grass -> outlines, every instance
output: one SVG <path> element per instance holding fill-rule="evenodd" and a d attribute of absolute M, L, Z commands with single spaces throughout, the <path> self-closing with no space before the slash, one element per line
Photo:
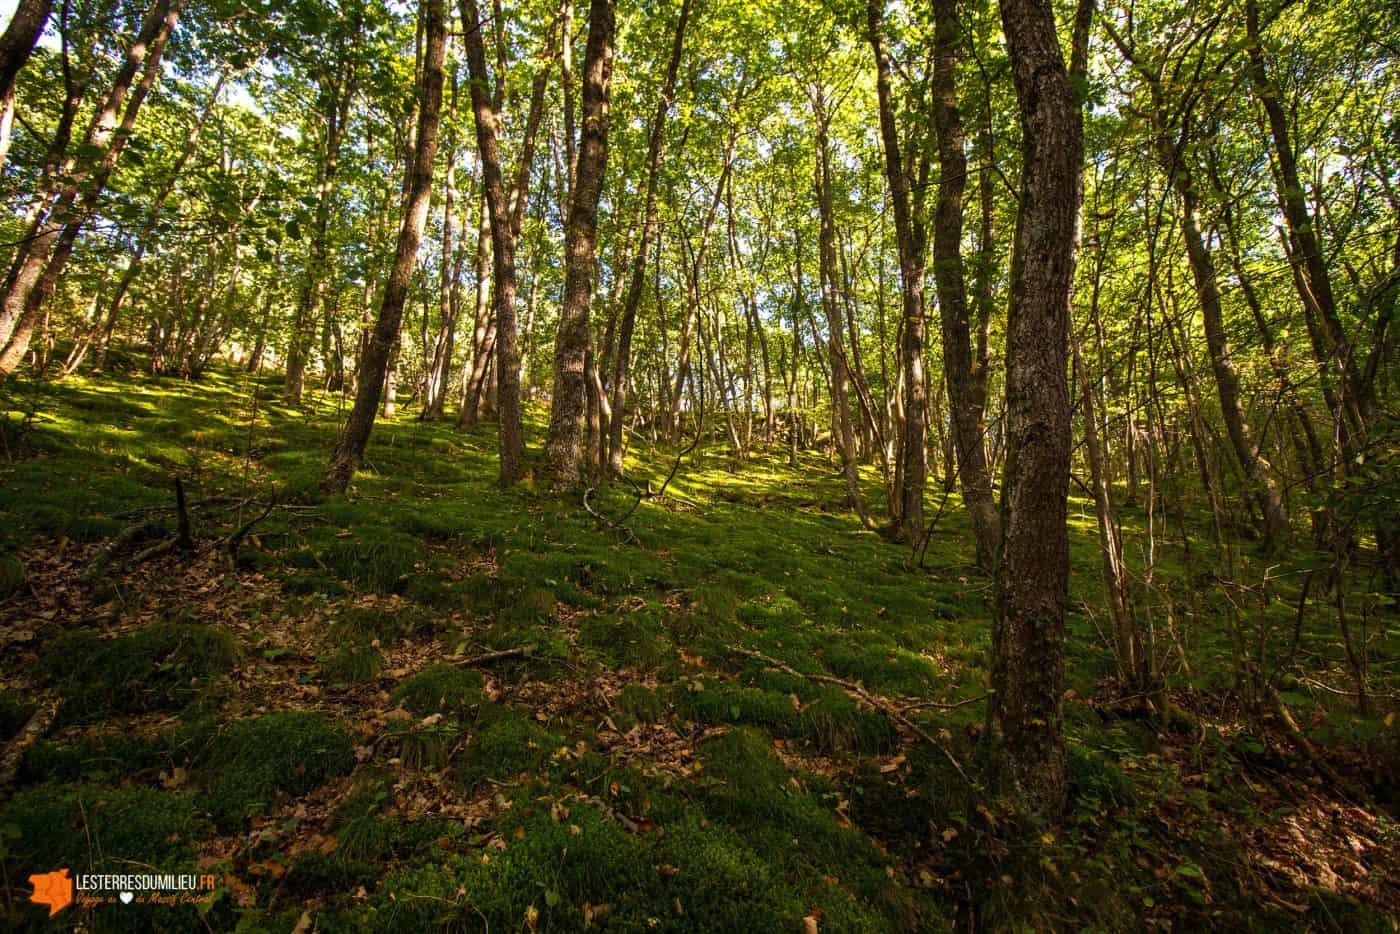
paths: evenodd
<path fill-rule="evenodd" d="M 1192 563 L 1174 538 L 1158 542 L 1155 586 L 1136 595 L 1152 616 L 1173 699 L 1191 713 L 1170 724 L 1104 702 L 1112 665 L 1100 637 L 1103 604 L 1092 512 L 1074 500 L 1065 722 L 1073 799 L 1067 823 L 1053 831 L 1026 822 L 994 790 L 980 759 L 992 615 L 990 583 L 971 568 L 972 541 L 954 493 L 919 568 L 905 549 L 858 525 L 830 460 L 808 452 L 792 470 L 779 450 L 742 465 L 704 446 L 685 461 L 666 499 L 643 501 L 628 520 L 637 544 L 598 524 L 573 500 L 495 484 L 495 434 L 403 417 L 381 423 L 348 496 L 324 499 L 316 488 L 336 431 L 336 400 L 312 395 L 302 410 L 280 406 L 275 382 L 214 370 L 198 384 L 138 377 L 19 385 L 4 403 L 12 422 L 31 400 L 41 413 L 20 457 L 0 467 L 0 622 L 22 637 L 0 659 L 0 733 L 19 730 L 42 690 L 63 697 L 59 724 L 27 753 L 0 823 L 6 927 L 43 929 L 22 879 L 63 859 L 76 866 L 138 863 L 181 872 L 211 852 L 231 883 L 205 919 L 213 929 L 290 930 L 310 910 L 318 930 L 800 930 L 811 916 L 824 932 L 1140 926 L 1360 930 L 1389 922 L 1384 900 L 1360 878 L 1325 887 L 1326 841 L 1356 838 L 1377 873 L 1400 835 L 1384 807 L 1334 830 L 1307 809 L 1324 795 L 1277 734 L 1245 730 L 1232 692 L 1231 607 L 1201 576 L 1222 563 L 1191 501 Z M 1360 718 L 1346 699 L 1303 681 L 1348 684 L 1334 615 L 1322 606 L 1301 617 L 1296 656 L 1311 666 L 1279 682 L 1310 740 L 1383 804 L 1397 799 L 1385 766 L 1400 747 L 1392 703 Z M 143 511 L 168 507 L 175 474 L 195 499 L 274 497 L 281 503 L 245 540 L 236 572 L 219 549 L 127 567 L 116 561 L 99 588 L 70 585 L 98 546 Z M 1299 551 L 1235 606 L 1251 645 L 1267 626 L 1264 664 L 1277 666 L 1291 642 L 1298 583 L 1313 556 Z M 728 649 L 756 649 L 806 673 L 850 680 L 897 703 L 937 702 L 909 714 L 985 785 L 969 789 L 943 756 L 837 686 L 771 670 Z M 1356 574 L 1350 605 L 1369 608 L 1373 687 L 1394 692 L 1400 643 L 1394 617 Z M 1129 563 L 1141 574 L 1146 514 L 1122 510 Z M 628 472 L 657 486 L 671 457 L 634 451 Z M 463 656 L 532 644 L 534 654 L 473 669 L 455 663 Z M 1262 581 L 1266 564 L 1242 543 L 1231 556 L 1239 579 Z M 633 505 L 625 485 L 598 490 L 594 508 L 619 516 Z M 237 518 L 196 511 L 195 537 L 214 542 Z M 1260 871 L 1259 853 L 1301 865 L 1293 882 Z M 1286 820 L 1314 835 L 1316 857 L 1298 858 Z M 199 919 L 172 915 L 140 921 L 185 930 Z M 877 477 L 865 473 L 871 508 L 880 509 Z M 542 423 L 534 411 L 526 431 L 537 449 Z"/>

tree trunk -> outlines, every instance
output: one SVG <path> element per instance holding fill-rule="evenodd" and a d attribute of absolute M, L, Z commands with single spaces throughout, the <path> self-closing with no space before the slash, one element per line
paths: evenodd
<path fill-rule="evenodd" d="M 135 125 L 139 110 L 158 76 L 160 60 L 186 0 L 155 0 L 145 17 L 140 33 L 133 41 L 107 95 L 87 131 L 83 149 L 100 154 L 87 168 L 75 169 L 47 215 L 36 220 L 35 235 L 0 300 L 0 342 L 9 339 L 0 355 L 0 381 L 9 376 L 22 360 L 46 302 L 52 294 L 72 252 L 81 228 L 96 211 L 101 195 Z M 133 86 L 139 68 L 140 81 Z"/>
<path fill-rule="evenodd" d="M 649 246 L 657 238 L 658 218 L 657 187 L 663 156 L 665 125 L 674 94 L 677 74 L 683 50 L 685 32 L 691 5 L 690 0 L 682 0 L 665 76 L 650 131 L 647 176 L 643 210 L 644 218 L 640 243 L 634 256 L 617 338 L 617 347 L 613 359 L 611 418 L 609 427 L 608 450 L 609 469 L 614 475 L 621 476 L 623 469 L 623 434 L 625 411 L 627 402 L 631 347 L 636 317 L 645 283 Z"/>
<path fill-rule="evenodd" d="M 871 523 L 860 493 L 856 446 L 851 422 L 849 397 L 850 377 L 844 346 L 844 331 L 841 307 L 836 294 L 837 263 L 831 186 L 828 130 L 829 116 L 826 111 L 823 88 L 817 88 L 811 94 L 816 124 L 814 185 L 819 209 L 819 276 L 823 310 L 826 318 L 830 369 L 830 389 L 833 433 L 839 450 L 846 485 L 848 506 L 855 510 L 863 525 L 870 529 Z"/>
<path fill-rule="evenodd" d="M 1083 147 L 1081 115 L 1061 52 L 1051 0 L 999 0 L 1020 115 L 1023 169 L 1012 258 L 1006 342 L 1006 462 L 1001 504 L 1002 536 L 996 583 L 990 722 L 1010 779 L 1033 812 L 1053 821 L 1065 810 L 1068 786 L 1060 707 L 1064 674 L 1063 646 L 1069 567 L 1066 509 L 1071 447 L 1067 378 L 1067 349 Z"/>
<path fill-rule="evenodd" d="M 19 0 L 4 34 L 0 36 L 0 106 L 3 110 L 3 117 L 0 121 L 0 169 L 4 164 L 9 146 L 15 106 L 15 84 L 18 73 L 29 59 L 51 11 L 53 0 Z"/>
<path fill-rule="evenodd" d="M 904 373 L 904 432 L 902 441 L 899 521 L 898 532 L 906 541 L 917 542 L 923 537 L 923 498 L 927 475 L 927 400 L 923 361 L 925 301 L 924 297 L 925 237 L 922 220 L 911 206 L 910 184 L 904 166 L 895 119 L 890 77 L 891 63 L 882 38 L 883 0 L 867 0 L 868 39 L 873 48 L 877 66 L 877 96 L 886 175 L 894 214 L 902 285 L 903 317 L 901 350 Z"/>
<path fill-rule="evenodd" d="M 461 0 L 465 52 L 471 79 L 470 86 L 490 229 L 494 277 L 495 336 L 494 342 L 498 403 L 498 429 L 501 484 L 510 485 L 519 480 L 523 471 L 523 433 L 521 416 L 519 336 L 515 305 L 516 287 L 515 248 L 523 219 L 534 152 L 535 139 L 543 109 L 544 93 L 554 48 L 548 49 L 535 74 L 515 182 L 510 192 L 506 192 L 498 134 L 499 116 L 485 92 L 489 81 L 482 38 L 483 25 L 476 0 Z M 480 394 L 485 388 L 488 368 L 478 352 L 479 368 L 472 373 Z M 504 48 L 498 48 L 498 72 L 503 65 Z M 504 82 L 504 74 L 497 74 L 497 81 Z"/>
<path fill-rule="evenodd" d="M 304 388 L 308 349 L 307 331 L 314 325 L 313 319 L 320 307 L 327 273 L 328 249 L 327 239 L 330 216 L 335 196 L 335 185 L 341 145 L 348 117 L 351 89 L 348 83 L 342 85 L 333 83 L 328 103 L 326 140 L 317 185 L 317 207 L 306 269 L 293 322 L 286 364 L 284 398 L 288 404 L 299 404 Z"/>
<path fill-rule="evenodd" d="M 443 68 L 446 39 L 444 0 L 422 0 L 426 37 L 414 157 L 409 174 L 409 190 L 392 269 L 375 326 L 360 361 L 357 380 L 356 400 L 322 485 L 327 492 L 339 493 L 345 490 L 366 449 L 376 415 L 390 357 L 399 335 L 402 316 L 430 203 L 434 159 L 436 155 L 444 79 Z"/>
<path fill-rule="evenodd" d="M 583 481 L 581 441 L 583 437 L 586 396 L 585 360 L 590 344 L 589 310 L 593 298 L 598 208 L 607 161 L 609 106 L 615 24 L 611 0 L 591 0 L 588 39 L 585 52 L 581 113 L 582 130 L 565 234 L 565 282 L 554 355 L 554 384 L 545 454 L 551 484 L 560 490 L 578 487 Z"/>
<path fill-rule="evenodd" d="M 986 458 L 982 404 L 974 376 L 968 306 L 961 247 L 963 231 L 963 199 L 966 186 L 967 164 L 964 133 L 956 91 L 957 47 L 960 33 L 955 0 L 935 0 L 934 64 L 932 74 L 932 107 L 940 161 L 938 199 L 934 221 L 933 273 L 938 294 L 943 343 L 944 370 L 952 430 L 963 497 L 974 532 L 978 566 L 990 573 L 993 569 L 999 534 L 999 525 Z"/>

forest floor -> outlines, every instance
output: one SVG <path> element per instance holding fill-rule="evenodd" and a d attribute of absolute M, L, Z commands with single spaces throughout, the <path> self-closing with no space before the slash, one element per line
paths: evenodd
<path fill-rule="evenodd" d="M 338 399 L 317 397 L 302 411 L 279 406 L 276 383 L 218 371 L 196 384 L 117 377 L 6 387 L 0 483 L 0 745 L 36 724 L 0 811 L 0 926 L 15 929 L 314 931 L 547 930 L 865 931 L 999 928 L 1395 930 L 1400 913 L 1399 728 L 1395 721 L 1400 631 L 1393 608 L 1368 621 L 1375 708 L 1365 719 L 1336 691 L 1349 688 L 1334 616 L 1295 613 L 1298 562 L 1268 566 L 1243 546 L 1233 560 L 1241 579 L 1273 566 L 1270 595 L 1228 617 L 1206 558 L 1160 543 L 1153 613 L 1168 663 L 1174 713 L 1161 719 L 1119 693 L 1097 623 L 1103 607 L 1092 507 L 1071 500 L 1073 578 L 1065 717 L 1073 782 L 1072 812 L 1057 830 L 1029 826 L 984 781 L 979 753 L 988 677 L 991 585 L 971 567 L 972 541 L 954 496 L 942 514 L 921 568 L 906 549 L 859 527 L 830 461 L 812 454 L 791 470 L 778 452 L 737 465 L 719 448 L 686 457 L 665 497 L 643 500 L 621 530 L 533 487 L 497 488 L 494 426 L 464 433 L 405 414 L 377 426 L 366 467 L 345 499 L 314 494 L 336 433 Z M 75 905 L 47 920 L 27 877 L 58 870 L 213 873 L 218 886 L 194 905 Z M 1233 692 L 1232 618 L 1259 644 L 1296 641 L 1310 680 L 1290 680 L 1284 695 L 1318 759 L 1260 718 L 1245 719 Z M 179 476 L 191 502 L 193 550 L 151 550 L 175 530 L 173 479 Z M 624 484 L 598 494 L 592 508 L 618 518 L 636 498 Z M 632 476 L 659 485 L 674 455 L 630 462 Z M 1124 514 L 1130 557 L 1140 563 L 1146 516 Z M 527 647 L 531 654 L 472 662 L 477 655 Z"/>

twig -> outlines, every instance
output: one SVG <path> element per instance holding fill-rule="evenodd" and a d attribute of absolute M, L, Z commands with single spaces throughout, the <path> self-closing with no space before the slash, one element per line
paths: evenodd
<path fill-rule="evenodd" d="M 270 502 L 260 514 L 246 522 L 230 535 L 227 541 L 227 548 L 232 568 L 236 570 L 238 562 L 238 552 L 242 541 L 254 526 L 266 518 L 276 506 L 275 499 Z"/>
<path fill-rule="evenodd" d="M 150 546 L 134 555 L 129 564 L 140 564 L 175 550 L 179 545 L 179 537 L 172 537 Z"/>
<path fill-rule="evenodd" d="M 38 707 L 17 735 L 9 742 L 0 758 L 0 791 L 6 789 L 13 783 L 25 751 L 42 737 L 53 724 L 62 700 L 56 696 L 47 700 Z"/>
<path fill-rule="evenodd" d="M 89 566 L 82 574 L 80 579 L 87 584 L 98 578 L 121 549 L 159 530 L 165 530 L 164 522 L 154 519 L 148 519 L 126 528 L 101 548 Z"/>
<path fill-rule="evenodd" d="M 861 684 L 832 676 L 801 672 L 782 662 L 761 653 L 735 646 L 728 646 L 732 653 L 758 661 L 767 666 L 790 675 L 824 683 L 837 685 L 884 713 L 892 720 L 904 726 L 942 753 L 960 776 L 971 786 L 975 784 L 946 746 L 906 716 L 904 710 L 882 697 L 872 694 Z"/>
<path fill-rule="evenodd" d="M 508 658 L 519 657 L 530 657 L 537 650 L 537 645 L 533 643 L 509 649 L 488 652 L 456 660 L 452 663 L 461 666 L 469 666 L 482 664 Z"/>
<path fill-rule="evenodd" d="M 947 703 L 929 700 L 907 705 L 900 708 L 903 712 L 907 712 L 930 708 L 946 710 L 956 709 L 975 704 L 992 697 L 994 692 L 989 691 L 981 695 L 953 703 Z"/>
<path fill-rule="evenodd" d="M 600 523 L 624 535 L 624 543 L 632 543 L 637 541 L 637 537 L 632 529 L 619 521 L 615 521 L 594 509 L 590 502 L 590 498 L 596 488 L 588 487 L 583 494 L 583 504 L 586 511 Z M 631 515 L 631 509 L 627 514 Z"/>

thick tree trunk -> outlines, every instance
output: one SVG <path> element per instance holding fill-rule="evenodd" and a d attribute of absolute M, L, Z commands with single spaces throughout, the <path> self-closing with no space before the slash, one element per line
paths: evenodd
<path fill-rule="evenodd" d="M 999 0 L 1020 114 L 1023 169 L 1012 258 L 1006 344 L 1006 422 L 1007 456 L 1001 502 L 1002 536 L 997 576 L 990 721 L 1009 776 L 1033 812 L 1053 820 L 1064 811 L 1068 787 L 1060 707 L 1064 673 L 1063 647 L 1069 566 L 1066 508 L 1071 446 L 1067 378 L 1070 291 L 1073 275 L 1083 147 L 1081 115 L 1061 52 L 1051 0 Z"/>
<path fill-rule="evenodd" d="M 962 256 L 963 204 L 967 171 L 964 133 L 956 91 L 957 47 L 960 33 L 955 0 L 935 0 L 935 47 L 932 80 L 932 107 L 940 161 L 938 199 L 934 221 L 933 269 L 941 317 L 944 366 L 952 430 L 963 497 L 975 535 L 978 566 L 990 573 L 993 569 L 1000 532 L 984 444 L 983 405 L 974 374 L 967 296 Z"/>
<path fill-rule="evenodd" d="M 393 264 L 377 320 L 360 361 L 355 402 L 322 485 L 327 492 L 343 493 L 362 458 L 374 424 L 390 356 L 399 335 L 403 312 L 430 203 L 434 160 L 436 153 L 444 82 L 443 67 L 446 39 L 444 0 L 423 0 L 426 42 L 422 72 L 415 150 L 409 174 L 409 191 Z"/>
<path fill-rule="evenodd" d="M 554 384 L 545 454 L 551 484 L 560 490 L 578 487 L 583 481 L 582 446 L 587 390 L 584 362 L 590 345 L 589 311 L 594 290 L 598 206 L 607 162 L 609 110 L 615 24 L 611 0 L 591 0 L 588 39 L 585 52 L 581 114 L 582 130 L 565 236 L 565 283 L 554 354 Z"/>

